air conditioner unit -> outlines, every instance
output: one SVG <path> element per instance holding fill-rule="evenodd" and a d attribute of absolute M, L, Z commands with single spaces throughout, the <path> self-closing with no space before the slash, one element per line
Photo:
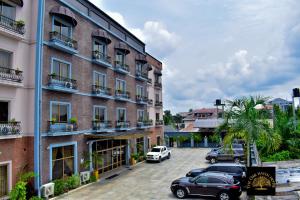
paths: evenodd
<path fill-rule="evenodd" d="M 43 197 L 47 198 L 54 195 L 54 185 L 56 184 L 52 183 L 47 183 L 49 184 L 42 185 L 41 190 L 42 194 L 42 198 Z"/>
<path fill-rule="evenodd" d="M 88 171 L 84 171 L 86 172 L 81 172 L 80 175 L 81 183 L 85 183 L 89 181 L 90 179 L 90 172 Z"/>

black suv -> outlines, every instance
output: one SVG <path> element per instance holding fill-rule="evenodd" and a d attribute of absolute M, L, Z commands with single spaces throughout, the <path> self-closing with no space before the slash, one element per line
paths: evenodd
<path fill-rule="evenodd" d="M 228 174 L 232 176 L 238 181 L 239 181 L 242 186 L 245 186 L 246 180 L 246 168 L 244 165 L 232 163 L 219 163 L 211 165 L 209 167 L 200 169 L 194 169 L 187 173 L 186 176 L 189 177 L 195 177 L 206 172 L 215 172 L 224 173 Z"/>
<path fill-rule="evenodd" d="M 184 177 L 176 180 L 172 182 L 171 186 L 171 190 L 176 197 L 182 199 L 190 195 L 196 195 L 208 197 L 216 197 L 220 200 L 228 200 L 238 198 L 241 194 L 242 190 L 238 182 L 231 176 L 227 174 L 221 173 L 207 172 L 193 178 L 189 177 Z"/>
<path fill-rule="evenodd" d="M 220 149 L 212 150 L 212 151 L 207 153 L 206 158 L 209 162 L 213 164 L 217 162 L 218 161 L 233 161 L 237 163 L 238 163 L 242 160 L 244 160 L 244 154 L 243 149 L 236 149 L 222 148 L 218 148 Z"/>

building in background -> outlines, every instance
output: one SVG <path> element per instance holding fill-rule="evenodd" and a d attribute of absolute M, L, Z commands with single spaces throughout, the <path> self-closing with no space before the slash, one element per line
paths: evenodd
<path fill-rule="evenodd" d="M 148 148 L 151 148 L 151 146 L 160 145 L 164 144 L 163 123 L 163 117 L 162 84 L 162 63 L 158 60 L 149 54 L 147 54 L 147 60 L 149 68 L 148 77 L 148 83 L 147 87 L 148 95 L 148 114 L 147 114 L 149 119 L 154 122 L 154 127 L 151 128 L 151 133 L 148 137 L 149 144 Z"/>
<path fill-rule="evenodd" d="M 274 98 L 276 99 L 271 99 L 273 100 L 269 101 L 269 104 L 276 105 L 283 111 L 287 111 L 290 106 L 292 106 L 293 102 L 292 104 L 292 101 L 290 101 L 280 98 Z"/>
<path fill-rule="evenodd" d="M 29 0 L 23 2 L 22 0 L 0 0 L 0 199 L 5 198 L 16 182 L 20 174 L 33 170 L 33 154 L 34 98 L 34 90 L 35 84 L 34 80 L 35 70 L 35 46 L 37 10 L 37 1 Z"/>

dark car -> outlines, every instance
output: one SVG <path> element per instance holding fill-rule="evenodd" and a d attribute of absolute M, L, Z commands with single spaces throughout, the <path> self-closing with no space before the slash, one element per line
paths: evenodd
<path fill-rule="evenodd" d="M 244 145 L 242 144 L 237 143 L 233 143 L 231 146 L 232 149 L 239 151 L 243 153 L 244 153 Z M 217 148 L 214 148 L 210 151 L 217 151 L 221 149 L 230 149 L 230 148 L 227 144 L 226 146 L 222 146 Z"/>
<path fill-rule="evenodd" d="M 201 174 L 208 172 L 215 172 L 224 173 L 228 174 L 232 176 L 238 181 L 240 182 L 242 186 L 245 186 L 246 182 L 246 168 L 244 165 L 232 163 L 218 163 L 216 164 L 210 165 L 209 167 L 205 168 L 194 169 L 190 171 L 185 175 L 188 177 L 195 177 Z"/>
<path fill-rule="evenodd" d="M 219 148 L 218 150 L 214 151 L 208 152 L 206 156 L 206 160 L 208 160 L 211 164 L 215 163 L 219 161 L 235 161 L 233 162 L 238 163 L 242 160 L 244 160 L 244 154 L 243 149 L 229 149 Z"/>
<path fill-rule="evenodd" d="M 176 180 L 172 182 L 171 186 L 171 190 L 176 197 L 182 199 L 190 195 L 196 195 L 208 197 L 215 197 L 221 200 L 228 200 L 236 198 L 240 196 L 242 191 L 240 186 L 238 182 L 231 176 L 227 174 L 210 172 L 207 172 L 193 178 L 191 177 L 184 177 Z"/>

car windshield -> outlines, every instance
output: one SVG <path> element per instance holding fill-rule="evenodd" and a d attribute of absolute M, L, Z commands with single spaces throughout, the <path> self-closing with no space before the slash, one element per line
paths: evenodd
<path fill-rule="evenodd" d="M 189 178 L 189 182 L 191 182 L 191 183 L 196 181 L 198 178 L 198 176 L 194 177 Z"/>
<path fill-rule="evenodd" d="M 151 152 L 160 152 L 160 148 L 152 148 Z"/>

